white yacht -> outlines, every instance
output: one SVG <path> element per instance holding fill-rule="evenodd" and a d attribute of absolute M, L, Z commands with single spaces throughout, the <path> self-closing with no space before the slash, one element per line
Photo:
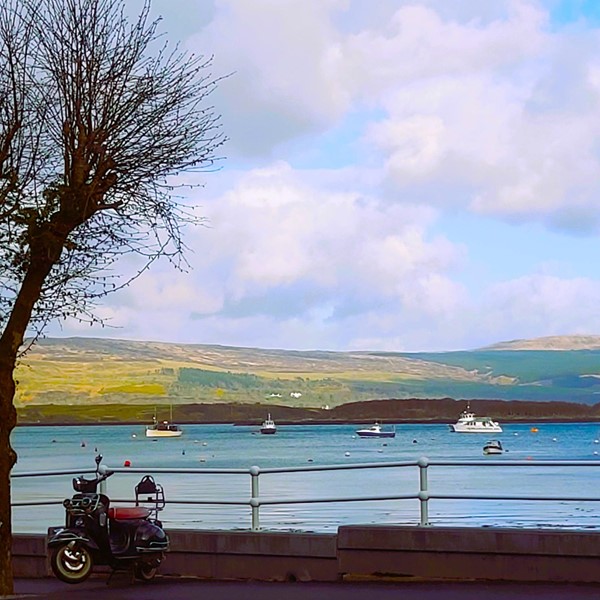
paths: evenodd
<path fill-rule="evenodd" d="M 449 425 L 451 431 L 461 433 L 500 433 L 503 431 L 499 423 L 488 417 L 477 417 L 471 410 L 468 403 L 466 410 L 462 412 L 457 422 L 454 424 Z"/>

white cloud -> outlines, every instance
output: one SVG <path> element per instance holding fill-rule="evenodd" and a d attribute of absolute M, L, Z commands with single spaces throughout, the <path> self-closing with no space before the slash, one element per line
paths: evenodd
<path fill-rule="evenodd" d="M 459 251 L 444 239 L 428 239 L 427 228 L 436 216 L 429 208 L 387 204 L 355 192 L 331 192 L 311 183 L 309 173 L 293 171 L 286 163 L 277 163 L 268 168 L 248 172 L 237 186 L 213 204 L 209 218 L 217 235 L 213 238 L 202 236 L 202 244 L 218 245 L 220 257 L 227 256 L 231 267 L 228 284 L 234 300 L 250 294 L 270 292 L 278 286 L 286 286 L 293 283 L 313 285 L 332 294 L 346 295 L 349 291 L 362 297 L 398 297 L 400 291 L 408 282 L 430 273 L 443 272 L 459 258 Z"/>
<path fill-rule="evenodd" d="M 338 72 L 341 60 L 338 35 L 331 23 L 331 13 L 345 6 L 341 0 L 218 0 L 216 16 L 210 25 L 198 36 L 189 40 L 188 45 L 202 53 L 209 47 L 215 55 L 215 70 L 222 74 L 232 73 L 231 77 L 223 82 L 215 95 L 215 100 L 223 114 L 224 122 L 231 139 L 230 148 L 251 155 L 269 153 L 275 145 L 292 137 L 324 128 L 343 115 L 349 104 L 349 97 L 339 82 Z"/>
<path fill-rule="evenodd" d="M 461 186 L 465 206 L 476 212 L 510 219 L 542 221 L 552 226 L 585 231 L 597 227 L 596 204 L 600 167 L 596 141 L 600 132 L 600 119 L 595 33 L 589 33 L 576 40 L 566 34 L 546 32 L 544 13 L 525 3 L 518 3 L 511 19 L 483 24 L 445 21 L 435 12 L 421 5 L 399 9 L 390 33 L 362 33 L 350 45 L 358 63 L 365 62 L 357 88 L 364 86 L 372 101 L 380 105 L 387 115 L 368 127 L 365 139 L 380 150 L 390 181 L 401 188 L 423 184 Z M 451 194 L 441 193 L 429 200 L 443 206 Z"/>
<path fill-rule="evenodd" d="M 544 36 L 540 30 L 544 24 L 545 14 L 527 3 L 515 3 L 509 18 L 485 23 L 477 21 L 461 22 L 451 19 L 443 19 L 438 12 L 421 4 L 415 4 L 398 8 L 388 26 L 379 30 L 365 30 L 346 38 L 344 46 L 346 74 L 356 94 L 377 103 L 389 93 L 417 81 L 440 77 L 459 77 L 469 74 L 514 66 L 532 56 L 544 43 Z"/>

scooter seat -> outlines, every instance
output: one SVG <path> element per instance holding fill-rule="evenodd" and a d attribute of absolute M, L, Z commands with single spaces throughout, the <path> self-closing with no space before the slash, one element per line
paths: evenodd
<path fill-rule="evenodd" d="M 108 513 L 110 519 L 120 520 L 143 519 L 147 518 L 151 512 L 148 508 L 139 506 L 137 507 L 110 507 Z"/>

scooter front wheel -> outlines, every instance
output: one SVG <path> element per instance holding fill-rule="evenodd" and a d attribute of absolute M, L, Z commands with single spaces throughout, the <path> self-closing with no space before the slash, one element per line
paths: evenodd
<path fill-rule="evenodd" d="M 51 556 L 51 567 L 54 574 L 57 578 L 64 582 L 72 584 L 83 582 L 91 574 L 93 563 L 92 557 L 88 549 L 84 546 L 80 544 L 73 544 L 72 542 L 55 548 Z"/>

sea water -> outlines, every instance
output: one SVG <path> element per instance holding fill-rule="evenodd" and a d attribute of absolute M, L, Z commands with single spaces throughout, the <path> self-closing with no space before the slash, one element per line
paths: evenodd
<path fill-rule="evenodd" d="M 430 460 L 481 460 L 485 466 L 431 466 L 428 471 L 428 488 L 432 495 L 597 496 L 597 483 L 600 479 L 600 423 L 556 424 L 503 424 L 504 433 L 492 436 L 503 441 L 504 456 L 483 456 L 484 434 L 453 434 L 445 424 L 398 424 L 395 438 L 364 439 L 355 435 L 356 425 L 279 425 L 275 435 L 260 435 L 258 426 L 212 425 L 183 425 L 184 434 L 179 438 L 146 439 L 143 426 L 25 426 L 14 429 L 12 443 L 19 456 L 14 473 L 62 470 L 93 471 L 95 454 L 103 454 L 103 463 L 111 467 L 158 468 L 249 469 L 253 465 L 263 468 L 302 467 L 414 461 L 426 455 Z M 260 479 L 260 499 L 312 499 L 318 502 L 261 506 L 260 527 L 272 530 L 335 531 L 339 525 L 355 523 L 382 523 L 415 524 L 419 522 L 419 503 L 418 499 L 336 502 L 321 502 L 325 499 L 417 493 L 419 487 L 418 467 L 261 474 Z M 154 477 L 163 485 L 168 503 L 160 517 L 167 528 L 248 529 L 252 523 L 250 506 L 194 505 L 189 501 L 248 501 L 251 493 L 250 474 L 209 474 L 158 474 Z M 594 528 L 600 527 L 600 502 L 585 501 L 471 500 L 433 498 L 429 503 L 429 519 L 432 524 L 456 525 Z M 16 505 L 13 510 L 14 532 L 44 532 L 48 526 L 62 523 L 64 516 L 60 501 L 72 493 L 70 474 L 47 477 L 12 478 L 12 503 L 54 500 L 56 505 L 29 507 Z M 117 473 L 107 482 L 108 494 L 114 499 L 131 499 L 140 473 Z M 588 460 L 589 467 L 533 466 L 532 460 Z M 523 467 L 498 466 L 505 459 L 522 461 Z"/>

